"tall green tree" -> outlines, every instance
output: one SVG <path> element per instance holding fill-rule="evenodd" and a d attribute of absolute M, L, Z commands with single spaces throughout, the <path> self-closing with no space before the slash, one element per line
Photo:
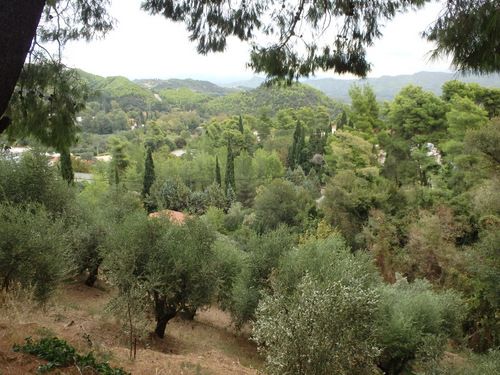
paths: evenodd
<path fill-rule="evenodd" d="M 75 115 L 81 108 L 77 107 L 86 101 L 81 99 L 81 95 L 85 92 L 78 80 L 68 79 L 72 74 L 61 62 L 61 49 L 56 58 L 48 55 L 47 50 L 40 44 L 46 42 L 56 42 L 61 48 L 70 40 L 80 39 L 91 40 L 94 36 L 104 34 L 112 28 L 113 23 L 106 11 L 107 0 L 74 0 L 69 4 L 63 1 L 27 0 L 18 1 L 6 0 L 0 9 L 0 35 L 2 35 L 0 46 L 2 53 L 0 60 L 0 133 L 9 128 L 12 122 L 17 128 L 9 132 L 11 136 L 25 134 L 34 136 L 47 145 L 55 147 L 59 150 L 70 145 L 74 139 L 75 123 L 68 121 L 68 116 Z M 19 107 L 29 108 L 29 112 L 19 111 Z M 12 102 L 9 111 L 5 114 L 12 96 Z M 31 121 L 31 117 L 37 118 L 35 122 Z M 19 121 L 20 114 L 25 116 Z"/>
<path fill-rule="evenodd" d="M 241 114 L 239 117 L 238 128 L 241 134 L 242 133 L 243 135 L 244 131 L 242 118 Z"/>
<path fill-rule="evenodd" d="M 469 131 L 465 138 L 465 144 L 469 147 L 471 147 L 478 151 L 484 158 L 487 162 L 490 168 L 497 173 L 500 171 L 500 118 L 493 118 L 488 124 L 488 125 L 478 129 Z"/>
<path fill-rule="evenodd" d="M 143 188 L 142 192 L 143 198 L 149 195 L 151 187 L 156 179 L 155 172 L 154 162 L 152 156 L 152 152 L 150 148 L 148 148 L 148 149 L 145 161 L 144 175 L 143 184 Z"/>
<path fill-rule="evenodd" d="M 303 128 L 300 120 L 298 120 L 296 124 L 295 130 L 293 134 L 293 141 L 290 151 L 289 149 L 288 160 L 289 168 L 294 169 L 299 166 L 303 166 L 307 160 L 307 154 L 305 140 L 305 132 Z"/>
<path fill-rule="evenodd" d="M 295 236 L 290 233 L 290 228 L 285 225 L 279 225 L 274 229 L 260 235 L 252 231 L 247 235 L 238 247 L 243 255 L 243 260 L 241 266 L 240 272 L 235 276 L 230 295 L 227 302 L 232 317 L 235 322 L 237 327 L 241 327 L 245 323 L 255 320 L 255 311 L 260 301 L 269 289 L 269 284 L 270 280 L 273 276 L 273 272 L 278 266 L 282 256 L 291 251 L 294 245 Z"/>
<path fill-rule="evenodd" d="M 265 354 L 267 369 L 270 374 L 373 374 L 378 373 L 375 364 L 379 352 L 375 327 L 377 322 L 379 301 L 378 282 L 369 258 L 353 255 L 338 237 L 330 237 L 322 241 L 310 239 L 298 248 L 284 254 L 270 285 L 272 292 L 264 296 L 258 306 L 254 328 L 254 339 Z"/>
<path fill-rule="evenodd" d="M 218 156 L 216 156 L 216 165 L 215 169 L 216 183 L 220 186 L 222 186 L 222 182 L 221 175 L 220 167 L 218 159 Z"/>
<path fill-rule="evenodd" d="M 50 166 L 46 155 L 39 150 L 33 150 L 29 151 L 25 151 L 18 161 L 14 160 L 10 158 L 0 157 L 0 202 L 8 203 L 23 206 L 32 203 L 43 205 L 48 212 L 57 216 L 61 216 L 72 204 L 75 192 L 72 186 L 57 176 L 57 169 Z"/>
<path fill-rule="evenodd" d="M 66 147 L 60 154 L 60 160 L 61 174 L 63 179 L 69 183 L 67 184 L 72 184 L 74 181 L 74 174 L 72 166 L 71 155 L 68 148 L 67 150 Z"/>
<path fill-rule="evenodd" d="M 40 60 L 26 65 L 19 78 L 17 88 L 11 99 L 8 112 L 13 124 L 7 128 L 6 134 L 10 140 L 21 140 L 33 137 L 46 146 L 52 147 L 60 152 L 74 144 L 79 130 L 76 123 L 77 113 L 85 108 L 85 103 L 91 93 L 90 89 L 86 83 L 80 79 L 77 71 L 67 69 L 62 63 L 41 58 Z"/>
<path fill-rule="evenodd" d="M 44 303 L 53 292 L 63 276 L 66 265 L 64 265 L 66 245 L 62 220 L 54 220 L 44 207 L 37 204 L 30 204 L 26 206 L 0 203 L 0 290 L 7 292 L 15 285 L 19 285 L 24 289 L 33 290 L 35 298 Z"/>
<path fill-rule="evenodd" d="M 189 219 L 181 225 L 172 224 L 167 217 L 150 219 L 142 212 L 137 212 L 133 215 L 129 215 L 108 238 L 106 263 L 111 275 L 120 287 L 120 293 L 142 291 L 143 301 L 149 305 L 154 313 L 156 323 L 155 334 L 163 339 L 167 323 L 181 311 L 197 312 L 196 310 L 211 303 L 218 286 L 217 257 L 212 247 L 215 240 L 215 232 L 201 219 Z"/>
<path fill-rule="evenodd" d="M 226 168 L 225 181 L 225 185 L 226 195 L 230 189 L 231 190 L 235 193 L 235 185 L 234 162 L 234 155 L 232 150 L 231 141 L 232 140 L 228 139 L 227 148 L 227 157 Z"/>
<path fill-rule="evenodd" d="M 130 158 L 126 150 L 126 148 L 129 142 L 113 136 L 114 137 L 110 137 L 108 142 L 111 150 L 111 154 L 112 158 L 110 164 L 110 174 L 111 180 L 117 184 L 120 180 L 122 175 L 130 163 Z"/>
<path fill-rule="evenodd" d="M 273 123 L 272 119 L 270 115 L 270 108 L 266 106 L 262 106 L 264 107 L 259 108 L 259 115 L 258 120 L 255 126 L 258 132 L 261 141 L 267 139 L 271 132 L 272 127 L 274 126 Z"/>
<path fill-rule="evenodd" d="M 248 207 L 252 207 L 251 206 L 256 193 L 256 179 L 255 162 L 251 155 L 244 149 L 235 159 L 235 177 L 239 182 L 236 191 L 236 195 L 239 202 Z"/>
<path fill-rule="evenodd" d="M 427 29 L 423 35 L 429 41 L 435 43 L 436 48 L 432 51 L 431 58 L 439 58 L 444 56 L 451 57 L 451 65 L 460 72 L 485 74 L 499 72 L 500 68 L 498 57 L 500 53 L 500 21 L 498 17 L 500 10 L 500 5 L 497 1 L 483 0 L 474 0 L 472 1 L 451 1 L 446 3 L 440 17 Z"/>
<path fill-rule="evenodd" d="M 364 77 L 370 69 L 365 49 L 381 36 L 381 25 L 399 13 L 422 7 L 427 1 L 423 0 L 380 2 L 375 4 L 365 0 L 356 3 L 340 1 L 285 3 L 264 0 L 243 4 L 239 7 L 231 7 L 229 0 L 216 3 L 194 3 L 188 0 L 182 0 L 174 2 L 162 2 L 147 0 L 142 7 L 153 14 L 161 14 L 170 20 L 185 22 L 191 33 L 190 38 L 198 42 L 198 52 L 225 51 L 228 37 L 235 36 L 242 40 L 253 42 L 249 65 L 254 71 L 267 73 L 268 77 L 283 77 L 293 80 L 299 77 L 308 76 L 318 70 L 333 70 L 340 74 L 348 72 Z M 264 46 L 259 38 L 260 31 L 266 33 L 271 40 L 267 39 Z M 325 35 L 332 35 L 332 38 L 321 38 Z"/>
<path fill-rule="evenodd" d="M 349 95 L 351 99 L 351 105 L 348 112 L 348 115 L 353 124 L 355 129 L 359 129 L 364 132 L 371 132 L 374 130 L 380 130 L 382 123 L 379 118 L 379 107 L 373 88 L 367 84 L 361 87 L 355 84 L 353 84 L 349 90 Z"/>
<path fill-rule="evenodd" d="M 409 85 L 402 88 L 391 103 L 387 114 L 388 126 L 392 132 L 391 137 L 385 138 L 379 137 L 383 148 L 387 153 L 387 161 L 384 167 L 385 174 L 394 178 L 397 183 L 409 183 L 417 181 L 427 185 L 427 178 L 423 179 L 421 167 L 422 163 L 422 155 L 427 156 L 428 148 L 438 144 L 441 140 L 446 138 L 446 113 L 447 107 L 445 103 L 430 92 L 425 92 L 420 86 Z"/>

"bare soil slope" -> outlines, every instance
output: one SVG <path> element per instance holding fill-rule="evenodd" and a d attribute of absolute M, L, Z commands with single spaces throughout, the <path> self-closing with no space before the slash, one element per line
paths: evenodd
<path fill-rule="evenodd" d="M 39 338 L 49 336 L 57 336 L 76 348 L 79 354 L 85 354 L 92 350 L 99 361 L 107 361 L 114 366 L 121 367 L 135 375 L 148 374 L 162 375 L 173 374 L 227 375 L 232 374 L 250 375 L 261 374 L 262 361 L 247 334 L 235 332 L 231 327 L 228 315 L 214 307 L 199 313 L 193 322 L 177 319 L 168 323 L 165 338 L 161 340 L 152 336 L 138 344 L 136 360 L 130 360 L 126 337 L 121 325 L 105 314 L 105 306 L 110 298 L 110 293 L 105 285 L 94 288 L 87 287 L 77 279 L 63 285 L 50 304 L 45 309 L 21 299 L 14 300 L 8 296 L 4 298 L 3 305 L 0 309 L 0 375 L 36 374 L 38 366 L 44 362 L 33 356 L 14 352 L 10 349 L 15 343 L 23 345 L 27 337 Z M 60 374 L 78 374 L 78 368 L 68 368 L 60 370 Z"/>

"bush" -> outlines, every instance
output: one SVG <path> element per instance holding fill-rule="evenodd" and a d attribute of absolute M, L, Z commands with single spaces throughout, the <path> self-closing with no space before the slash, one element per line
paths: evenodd
<path fill-rule="evenodd" d="M 384 286 L 382 290 L 380 320 L 378 325 L 380 334 L 380 344 L 384 348 L 380 357 L 379 366 L 388 374 L 398 374 L 404 371 L 411 371 L 413 365 L 417 363 L 422 367 L 437 362 L 442 355 L 448 338 L 457 338 L 460 333 L 461 322 L 464 316 L 465 308 L 458 295 L 450 291 L 438 293 L 432 291 L 430 283 L 425 280 L 418 280 L 409 284 L 405 278 L 398 278 L 396 283 Z"/>
<path fill-rule="evenodd" d="M 40 301 L 46 301 L 63 275 L 63 262 L 66 246 L 64 240 L 62 222 L 58 220 L 52 220 L 46 210 L 41 206 L 32 204 L 24 208 L 18 206 L 6 204 L 0 204 L 0 268 L 1 288 L 8 291 L 12 285 L 18 283 L 24 288 L 33 288 L 35 298 Z"/>
<path fill-rule="evenodd" d="M 345 247 L 340 247 L 337 239 L 331 238 L 324 241 L 312 240 L 286 256 L 285 260 L 272 283 L 272 294 L 267 295 L 259 304 L 254 325 L 254 339 L 265 354 L 267 368 L 270 374 L 371 374 L 376 372 L 375 363 L 379 350 L 376 344 L 377 337 L 375 328 L 379 297 L 378 284 L 373 282 L 374 271 L 365 272 L 370 267 L 364 258 L 354 256 Z M 315 253 L 321 258 L 313 258 Z M 316 262 L 322 263 L 318 268 Z"/>
<path fill-rule="evenodd" d="M 49 213 L 59 214 L 63 213 L 73 200 L 74 196 L 74 189 L 57 176 L 57 168 L 48 166 L 48 158 L 40 152 L 36 151 L 28 151 L 23 153 L 21 159 L 17 161 L 0 157 L 0 202 L 8 202 L 21 205 L 25 205 L 31 203 L 43 204 Z"/>
<path fill-rule="evenodd" d="M 245 323 L 254 319 L 254 314 L 259 302 L 262 297 L 262 292 L 269 289 L 269 278 L 272 272 L 278 265 L 282 255 L 288 252 L 292 249 L 294 237 L 290 233 L 289 228 L 284 225 L 280 225 L 276 229 L 258 236 L 254 231 L 246 237 L 240 240 L 245 243 L 241 245 L 246 256 L 243 260 L 241 271 L 235 279 L 231 294 L 230 311 L 237 327 L 241 327 Z"/>
<path fill-rule="evenodd" d="M 182 149 L 182 148 L 186 147 L 187 143 L 185 139 L 182 137 L 177 137 L 174 141 L 175 147 L 178 149 Z"/>

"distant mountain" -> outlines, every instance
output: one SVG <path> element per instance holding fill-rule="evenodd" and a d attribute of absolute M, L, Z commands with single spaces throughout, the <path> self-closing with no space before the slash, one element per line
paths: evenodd
<path fill-rule="evenodd" d="M 232 82 L 225 85 L 225 86 L 230 87 L 236 88 L 253 89 L 259 87 L 265 80 L 265 78 L 261 77 L 254 77 L 248 80 L 241 80 Z"/>
<path fill-rule="evenodd" d="M 153 92 L 140 86 L 124 77 L 118 76 L 106 77 L 106 78 L 88 73 L 80 70 L 79 73 L 82 78 L 87 81 L 90 87 L 99 92 L 99 97 L 95 99 L 101 102 L 107 102 L 114 100 L 118 102 L 122 108 L 126 111 L 134 110 L 139 108 L 143 110 L 149 108 L 150 106 L 158 101 Z"/>
<path fill-rule="evenodd" d="M 441 96 L 441 88 L 444 83 L 451 80 L 456 80 L 467 83 L 475 83 L 485 87 L 500 87 L 500 75 L 474 76 L 458 76 L 450 73 L 436 72 L 422 72 L 411 75 L 383 76 L 379 78 L 353 79 L 343 80 L 345 79 L 324 78 L 299 80 L 301 82 L 321 91 L 330 98 L 345 103 L 350 103 L 350 98 L 348 92 L 353 83 L 360 85 L 367 84 L 371 85 L 379 101 L 386 100 L 392 101 L 396 94 L 405 86 L 411 84 L 422 87 L 426 91 L 433 92 L 436 96 Z M 255 77 L 246 81 L 239 81 L 231 83 L 231 87 L 243 87 L 251 89 L 257 87 L 263 83 L 265 79 L 261 77 Z"/>
<path fill-rule="evenodd" d="M 210 82 L 190 79 L 170 79 L 166 80 L 156 79 L 138 79 L 133 82 L 144 88 L 156 91 L 157 90 L 163 90 L 167 89 L 174 90 L 182 88 L 188 89 L 196 93 L 208 95 L 214 98 L 241 91 L 240 89 L 219 86 Z"/>
<path fill-rule="evenodd" d="M 385 76 L 378 78 L 343 80 L 331 78 L 303 80 L 305 83 L 323 92 L 328 96 L 334 99 L 345 103 L 350 102 L 348 91 L 353 83 L 360 85 L 367 84 L 371 85 L 379 101 L 386 100 L 392 101 L 396 94 L 405 86 L 411 84 L 422 87 L 424 91 L 433 92 L 436 96 L 441 96 L 441 88 L 444 83 L 451 80 L 456 80 L 467 83 L 475 83 L 485 87 L 500 87 L 500 75 L 476 76 L 457 76 L 451 73 L 433 72 L 422 72 L 411 75 Z"/>
<path fill-rule="evenodd" d="M 109 77 L 105 78 L 80 71 L 80 75 L 88 82 L 91 87 L 98 90 L 101 94 L 99 101 L 108 103 L 112 100 L 117 101 L 125 111 L 138 110 L 169 110 L 173 109 L 188 110 L 200 110 L 206 115 L 251 113 L 258 115 L 258 108 L 268 106 L 273 113 L 282 108 L 299 108 L 303 106 L 326 106 L 332 114 L 337 111 L 340 103 L 350 103 L 350 98 L 348 92 L 353 83 L 360 85 L 367 84 L 371 85 L 379 101 L 386 100 L 392 101 L 396 94 L 405 86 L 411 84 L 420 86 L 426 91 L 441 95 L 441 87 L 445 82 L 455 79 L 467 83 L 476 83 L 485 87 L 500 87 L 500 75 L 458 77 L 449 73 L 422 72 L 411 75 L 387 76 L 376 78 L 346 80 L 330 78 L 309 79 L 301 81 L 304 85 L 297 85 L 285 90 L 275 87 L 265 87 L 260 85 L 265 81 L 263 77 L 254 77 L 250 80 L 233 82 L 237 87 L 222 87 L 208 81 L 201 81 L 190 79 L 146 79 L 131 81 L 123 77 Z"/>
<path fill-rule="evenodd" d="M 284 88 L 260 86 L 254 89 L 232 88 L 224 88 L 207 81 L 198 81 L 191 79 L 170 79 L 166 80 L 154 79 L 146 79 L 131 81 L 123 77 L 109 77 L 105 78 L 80 71 L 80 76 L 89 83 L 91 87 L 99 91 L 100 97 L 93 99 L 105 104 L 105 108 L 110 108 L 111 101 L 117 101 L 125 112 L 134 111 L 149 111 L 153 110 L 164 111 L 178 110 L 187 111 L 197 111 L 204 117 L 222 114 L 232 115 L 251 114 L 258 116 L 260 107 L 268 107 L 270 115 L 274 115 L 280 109 L 323 106 L 327 108 L 328 112 L 335 117 L 341 110 L 341 104 L 330 98 L 320 91 L 309 86 L 299 83 Z"/>

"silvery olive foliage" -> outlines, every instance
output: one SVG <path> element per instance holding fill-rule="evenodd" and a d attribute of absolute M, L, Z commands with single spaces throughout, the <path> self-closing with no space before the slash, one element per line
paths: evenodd
<path fill-rule="evenodd" d="M 367 374 L 374 373 L 376 359 L 380 352 L 377 342 L 377 326 L 379 298 L 379 284 L 373 274 L 371 264 L 363 257 L 352 254 L 339 237 L 331 237 L 324 241 L 310 240 L 285 256 L 271 283 L 272 292 L 263 298 L 256 311 L 256 321 L 254 327 L 254 339 L 265 356 L 267 369 L 270 374 Z"/>
<path fill-rule="evenodd" d="M 295 293 L 288 297 L 277 289 L 274 295 L 267 296 L 260 304 L 257 310 L 257 319 L 254 329 L 254 339 L 265 354 L 267 368 L 270 374 L 367 374 L 374 373 L 375 367 L 374 362 L 379 353 L 379 349 L 376 344 L 376 337 L 374 324 L 379 296 L 376 288 L 366 288 L 355 279 L 326 283 L 320 282 L 307 274 L 301 281 Z"/>

